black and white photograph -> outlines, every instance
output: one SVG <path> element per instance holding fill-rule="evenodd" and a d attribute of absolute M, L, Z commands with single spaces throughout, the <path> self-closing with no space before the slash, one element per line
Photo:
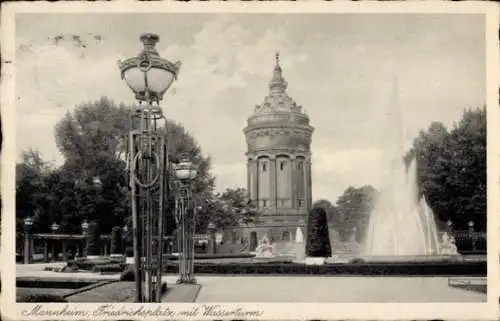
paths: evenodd
<path fill-rule="evenodd" d="M 498 291 L 488 281 L 498 263 L 488 262 L 497 247 L 488 237 L 494 206 L 489 196 L 490 147 L 490 108 L 498 108 L 498 98 L 488 99 L 488 15 L 495 7 L 478 5 L 473 12 L 308 12 L 221 10 L 158 11 L 16 12 L 10 15 L 15 26 L 12 65 L 15 75 L 14 106 L 2 107 L 15 109 L 15 213 L 3 212 L 2 229 L 14 229 L 12 244 L 13 303 L 22 303 L 25 320 L 48 315 L 44 303 L 61 303 L 77 307 L 79 303 L 104 303 L 91 316 L 106 320 L 115 303 L 210 304 L 215 302 L 236 307 L 240 304 L 351 303 L 411 303 L 442 304 L 442 311 L 471 308 L 467 315 L 482 319 Z M 260 319 L 258 313 L 224 315 L 219 306 L 208 306 L 214 318 Z"/>

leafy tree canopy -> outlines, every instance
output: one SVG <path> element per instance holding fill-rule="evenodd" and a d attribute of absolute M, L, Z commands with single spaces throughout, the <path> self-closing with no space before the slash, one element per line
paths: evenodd
<path fill-rule="evenodd" d="M 468 109 L 464 111 L 460 120 L 448 131 L 442 123 L 432 123 L 426 131 L 421 131 L 419 135 L 414 141 L 413 146 L 406 156 L 407 163 L 415 157 L 417 162 L 417 177 L 420 193 L 424 195 L 439 221 L 444 222 L 450 219 L 458 229 L 467 229 L 468 221 L 474 221 L 476 230 L 486 230 L 486 168 L 486 107 L 474 109 Z"/>
<path fill-rule="evenodd" d="M 98 222 L 103 233 L 110 233 L 113 226 L 124 224 L 130 214 L 129 205 L 127 165 L 126 161 L 129 131 L 131 127 L 130 116 L 133 107 L 122 104 L 118 105 L 105 97 L 95 101 L 82 103 L 62 118 L 55 127 L 55 143 L 65 159 L 64 165 L 54 169 L 40 159 L 39 154 L 33 152 L 30 157 L 26 156 L 17 167 L 18 218 L 33 213 L 33 207 L 39 208 L 42 214 L 51 218 L 46 220 L 37 219 L 44 227 L 35 226 L 36 230 L 47 229 L 53 221 L 59 222 L 65 232 L 80 232 L 80 224 L 85 219 Z M 178 162 L 185 153 L 198 168 L 198 174 L 194 183 L 195 199 L 204 199 L 213 192 L 214 179 L 210 172 L 210 158 L 204 156 L 197 142 L 181 124 L 168 121 L 162 129 L 166 137 L 169 162 Z M 167 177 L 173 178 L 172 170 Z M 169 217 L 173 220 L 173 213 L 169 213 Z"/>

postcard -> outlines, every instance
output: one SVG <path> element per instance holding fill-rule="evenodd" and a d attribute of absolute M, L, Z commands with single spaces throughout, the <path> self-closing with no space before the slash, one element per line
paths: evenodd
<path fill-rule="evenodd" d="M 189 320 L 491 320 L 498 319 L 499 286 L 498 209 L 499 102 L 498 7 L 489 3 L 397 2 L 191 3 L 88 3 L 10 3 L 2 8 L 2 170 L 1 315 L 4 320 Z"/>

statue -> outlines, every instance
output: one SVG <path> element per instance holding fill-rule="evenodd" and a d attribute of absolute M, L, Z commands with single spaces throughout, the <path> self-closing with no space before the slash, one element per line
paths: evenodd
<path fill-rule="evenodd" d="M 259 243 L 255 250 L 256 254 L 256 257 L 275 257 L 274 248 L 269 239 L 266 235 L 259 242 Z"/>
<path fill-rule="evenodd" d="M 446 231 L 442 236 L 441 239 L 440 250 L 440 254 L 449 255 L 458 255 L 457 247 L 455 243 L 455 239 L 452 235 L 451 238 Z"/>

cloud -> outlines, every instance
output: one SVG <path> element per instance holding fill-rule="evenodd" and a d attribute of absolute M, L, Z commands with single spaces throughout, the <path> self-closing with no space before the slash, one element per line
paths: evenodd
<path fill-rule="evenodd" d="M 97 99 L 104 95 L 118 102 L 134 103 L 133 95 L 120 77 L 116 61 L 139 53 L 140 46 L 135 37 L 145 30 L 157 30 L 162 40 L 157 47 L 161 56 L 173 61 L 183 61 L 179 78 L 165 95 L 162 105 L 167 118 L 180 122 L 196 138 L 205 154 L 212 157 L 218 191 L 233 186 L 246 186 L 245 140 L 242 130 L 255 105 L 261 103 L 268 92 L 268 82 L 272 74 L 275 52 L 279 50 L 281 63 L 291 97 L 307 111 L 315 128 L 312 145 L 313 161 L 313 192 L 315 198 L 323 197 L 333 200 L 350 185 L 376 184 L 378 180 L 378 159 L 383 149 L 383 122 L 394 76 L 398 76 L 407 148 L 420 129 L 425 128 L 433 121 L 441 121 L 448 125 L 459 118 L 464 107 L 483 105 L 485 88 L 484 43 L 481 20 L 476 18 L 440 16 L 440 18 L 390 15 L 336 15 L 334 20 L 330 15 L 158 15 L 139 16 L 130 24 L 131 16 L 84 17 L 53 15 L 25 17 L 21 28 L 16 28 L 18 50 L 16 58 L 17 136 L 17 149 L 38 148 L 46 158 L 62 161 L 55 145 L 53 134 L 54 125 L 66 112 L 81 102 Z M 55 45 L 51 39 L 65 30 L 80 35 L 86 46 L 78 46 L 69 38 Z M 101 41 L 93 41 L 92 34 L 102 35 Z"/>
<path fill-rule="evenodd" d="M 350 186 L 361 186 L 370 184 L 377 188 L 380 179 L 379 175 L 381 167 L 380 163 L 383 151 L 375 148 L 357 148 L 342 150 L 337 150 L 326 147 L 319 149 L 315 149 L 312 158 L 312 176 L 315 199 L 325 198 L 334 201 L 337 196 L 341 195 L 346 188 Z"/>

